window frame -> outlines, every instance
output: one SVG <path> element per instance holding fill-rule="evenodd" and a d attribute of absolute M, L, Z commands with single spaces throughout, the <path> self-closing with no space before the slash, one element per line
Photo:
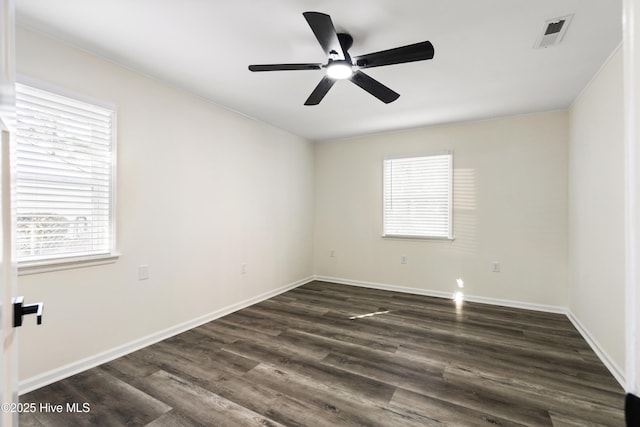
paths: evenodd
<path fill-rule="evenodd" d="M 107 264 L 116 262 L 120 255 L 116 247 L 117 183 L 117 122 L 118 112 L 115 104 L 80 93 L 60 86 L 23 75 L 18 75 L 15 83 L 58 96 L 64 97 L 111 111 L 110 161 L 111 165 L 109 184 L 110 192 L 109 220 L 108 224 L 109 230 L 108 251 L 100 254 L 88 254 L 76 256 L 56 256 L 35 260 L 19 260 L 17 253 L 13 253 L 18 270 L 18 275 L 24 275 Z M 14 132 L 12 136 L 14 140 L 12 154 L 13 159 L 12 164 L 17 166 L 17 136 Z M 18 181 L 17 174 L 14 169 L 14 192 L 17 191 Z M 18 202 L 14 196 L 14 204 Z M 15 213 L 18 206 L 14 206 Z M 17 216 L 12 220 L 17 221 Z"/>
<path fill-rule="evenodd" d="M 425 153 L 400 155 L 384 156 L 382 163 L 382 230 L 381 237 L 385 239 L 398 239 L 421 240 L 434 240 L 451 241 L 455 240 L 453 229 L 453 154 L 452 150 L 440 150 Z M 448 185 L 448 193 L 449 193 L 447 210 L 448 214 L 448 227 L 447 236 L 427 235 L 395 234 L 386 233 L 385 229 L 387 212 L 386 205 L 387 196 L 386 195 L 385 165 L 388 160 L 404 159 L 419 158 L 435 156 L 442 156 L 444 155 L 449 156 Z"/>

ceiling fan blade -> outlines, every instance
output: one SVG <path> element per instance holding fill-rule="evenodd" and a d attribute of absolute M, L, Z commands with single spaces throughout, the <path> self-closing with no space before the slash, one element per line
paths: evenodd
<path fill-rule="evenodd" d="M 316 70 L 322 68 L 322 64 L 306 63 L 300 64 L 276 64 L 254 65 L 249 65 L 249 70 L 254 72 L 267 71 L 297 70 Z"/>
<path fill-rule="evenodd" d="M 319 83 L 306 101 L 304 105 L 318 105 L 320 102 L 335 83 L 335 80 L 325 76 Z"/>
<path fill-rule="evenodd" d="M 346 57 L 339 40 L 334 26 L 330 16 L 319 12 L 305 12 L 303 14 L 317 39 L 328 57 L 331 53 L 337 56 L 332 59 L 344 60 Z"/>
<path fill-rule="evenodd" d="M 358 70 L 350 78 L 351 81 L 383 102 L 388 104 L 396 100 L 400 95 L 376 80 Z"/>
<path fill-rule="evenodd" d="M 434 46 L 428 41 L 418 43 L 387 50 L 377 52 L 359 56 L 353 58 L 355 64 L 361 68 L 366 68 L 410 62 L 433 59 L 434 55 Z"/>

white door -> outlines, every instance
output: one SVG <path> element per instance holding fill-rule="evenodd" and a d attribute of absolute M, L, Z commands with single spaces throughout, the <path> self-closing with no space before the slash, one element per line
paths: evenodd
<path fill-rule="evenodd" d="M 17 275 L 13 254 L 12 211 L 10 161 L 10 141 L 15 111 L 15 63 L 14 40 L 14 0 L 0 0 L 0 127 L 1 139 L 0 162 L 0 196 L 1 200 L 0 219 L 0 234 L 2 241 L 0 260 L 0 310 L 1 314 L 0 325 L 0 352 L 0 427 L 17 425 L 17 356 L 16 332 L 13 326 L 13 313 L 12 298 L 15 294 Z"/>

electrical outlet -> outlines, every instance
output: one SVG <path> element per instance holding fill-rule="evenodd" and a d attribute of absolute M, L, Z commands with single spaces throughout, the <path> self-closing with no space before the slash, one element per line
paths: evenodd
<path fill-rule="evenodd" d="M 243 275 L 247 273 L 247 265 L 246 263 L 242 263 L 241 266 L 241 274 L 243 274 Z"/>
<path fill-rule="evenodd" d="M 408 260 L 406 255 L 402 255 L 401 258 L 401 264 L 407 264 L 407 262 Z"/>
<path fill-rule="evenodd" d="M 498 262 L 492 262 L 491 265 L 491 271 L 495 273 L 497 273 L 501 272 L 501 264 Z"/>
<path fill-rule="evenodd" d="M 138 268 L 138 280 L 145 280 L 149 279 L 149 266 L 147 265 L 139 265 Z"/>

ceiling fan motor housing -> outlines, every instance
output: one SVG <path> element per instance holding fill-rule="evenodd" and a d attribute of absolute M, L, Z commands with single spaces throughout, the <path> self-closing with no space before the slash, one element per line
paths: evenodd
<path fill-rule="evenodd" d="M 344 33 L 338 33 L 337 36 L 343 51 L 345 51 L 345 55 L 348 56 L 348 55 L 347 51 L 352 47 L 353 43 L 353 38 L 350 34 Z"/>

